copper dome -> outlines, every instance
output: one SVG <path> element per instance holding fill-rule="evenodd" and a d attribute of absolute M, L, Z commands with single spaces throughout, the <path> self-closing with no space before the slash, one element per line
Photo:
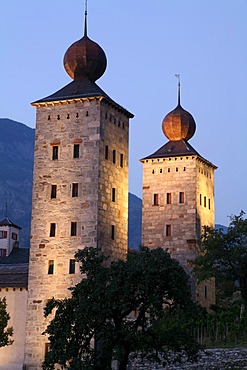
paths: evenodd
<path fill-rule="evenodd" d="M 195 120 L 191 114 L 182 108 L 179 103 L 176 108 L 166 115 L 162 123 L 162 128 L 163 132 L 168 139 L 168 140 L 175 141 L 181 140 L 183 139 L 187 141 L 194 135 L 196 128 Z"/>
<path fill-rule="evenodd" d="M 64 56 L 64 67 L 69 76 L 75 80 L 87 77 L 91 81 L 95 81 L 102 76 L 106 69 L 107 61 L 106 56 L 102 48 L 96 43 L 88 38 L 86 33 L 81 39 L 75 42 L 69 47 Z"/>

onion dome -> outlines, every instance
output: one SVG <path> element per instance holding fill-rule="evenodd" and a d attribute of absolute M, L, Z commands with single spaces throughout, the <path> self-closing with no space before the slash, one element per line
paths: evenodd
<path fill-rule="evenodd" d="M 162 124 L 162 128 L 163 132 L 167 138 L 171 141 L 188 140 L 194 135 L 196 129 L 196 125 L 195 121 L 193 117 L 190 113 L 183 109 L 180 103 L 180 79 L 178 85 L 178 104 L 176 108 L 167 114 L 163 120 Z M 179 75 L 176 76 L 179 78 Z"/>
<path fill-rule="evenodd" d="M 88 38 L 87 33 L 87 11 L 85 11 L 85 21 L 84 36 L 79 40 L 73 43 L 67 50 L 64 56 L 64 67 L 66 71 L 72 79 L 77 80 L 81 79 L 86 78 L 94 82 L 102 76 L 106 70 L 107 62 L 106 56 L 102 48 L 95 42 Z"/>

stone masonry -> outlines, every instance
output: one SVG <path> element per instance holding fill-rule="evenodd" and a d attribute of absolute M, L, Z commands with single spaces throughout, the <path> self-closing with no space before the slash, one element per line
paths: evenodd
<path fill-rule="evenodd" d="M 179 156 L 162 158 L 150 159 L 143 159 L 143 204 L 142 227 L 142 238 L 143 245 L 152 248 L 161 247 L 169 250 L 173 258 L 175 258 L 180 262 L 188 273 L 191 267 L 190 261 L 194 259 L 196 254 L 196 245 L 200 239 L 202 227 L 204 225 L 214 226 L 214 172 L 215 166 L 203 159 L 197 155 Z M 198 286 L 193 278 L 191 280 L 193 297 L 198 299 L 202 305 L 208 307 L 215 300 L 214 284 L 212 280 L 199 285 Z"/>
<path fill-rule="evenodd" d="M 28 300 L 27 315 L 26 349 L 25 364 L 28 370 L 40 369 L 48 343 L 46 336 L 42 335 L 50 319 L 44 319 L 43 314 L 44 307 L 50 298 L 61 299 L 70 295 L 68 288 L 76 284 L 81 278 L 77 264 L 71 272 L 75 252 L 85 247 L 100 247 L 104 253 L 110 255 L 113 259 L 126 257 L 127 251 L 128 176 L 128 136 L 129 124 L 127 114 L 117 106 L 100 98 L 80 99 L 63 102 L 35 103 L 37 110 L 34 174 L 33 186 L 32 219 Z M 73 184 L 77 184 L 78 192 L 73 194 Z M 74 158 L 75 144 L 79 153 Z M 72 222 L 75 229 L 72 236 Z"/>

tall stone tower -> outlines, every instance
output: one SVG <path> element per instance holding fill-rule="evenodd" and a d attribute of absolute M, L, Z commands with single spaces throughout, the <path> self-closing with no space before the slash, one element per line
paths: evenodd
<path fill-rule="evenodd" d="M 217 167 L 204 158 L 189 144 L 188 140 L 194 135 L 196 127 L 194 119 L 190 113 L 183 109 L 180 103 L 180 81 L 178 87 L 178 104 L 176 108 L 165 116 L 162 125 L 163 132 L 169 141 L 154 153 L 141 160 L 143 164 L 143 183 L 142 244 L 150 248 L 161 247 L 170 251 L 171 255 L 179 261 L 186 271 L 190 273 L 190 261 L 194 259 L 196 254 L 196 246 L 200 239 L 202 227 L 206 225 L 214 227 L 214 171 Z M 198 284 L 191 276 L 192 291 L 193 297 L 206 307 L 215 301 L 214 281 L 209 281 Z"/>
<path fill-rule="evenodd" d="M 105 53 L 99 45 L 87 37 L 87 13 L 85 13 L 85 25 L 84 36 L 69 47 L 64 56 L 64 66 L 73 81 L 55 93 L 32 104 L 37 109 L 32 211 L 30 262 L 29 275 L 25 364 L 28 370 L 40 369 L 48 345 L 46 336 L 42 334 L 46 328 L 48 321 L 43 318 L 43 311 L 47 301 L 53 297 L 60 299 L 70 295 L 68 289 L 81 279 L 78 267 L 74 259 L 75 252 L 85 247 L 98 247 L 112 258 L 124 258 L 127 253 L 128 180 L 128 157 L 129 119 L 134 116 L 111 99 L 95 82 L 105 71 L 107 63 Z"/>

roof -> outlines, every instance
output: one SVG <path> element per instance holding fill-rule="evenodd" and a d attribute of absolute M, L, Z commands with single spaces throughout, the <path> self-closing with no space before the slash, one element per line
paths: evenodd
<path fill-rule="evenodd" d="M 96 83 L 86 78 L 83 78 L 78 80 L 74 80 L 53 94 L 41 99 L 36 101 L 31 104 L 33 105 L 37 105 L 40 103 L 47 103 L 57 101 L 71 100 L 75 99 L 86 98 L 94 98 L 99 97 L 104 98 L 126 114 L 129 118 L 133 118 L 134 115 L 113 101 Z"/>
<path fill-rule="evenodd" d="M 216 169 L 217 167 L 210 162 L 203 158 L 186 140 L 180 140 L 178 141 L 169 141 L 155 152 L 152 154 L 146 157 L 141 159 L 141 161 L 150 159 L 163 158 L 173 157 L 180 156 L 191 156 L 195 155 L 208 164 Z"/>
<path fill-rule="evenodd" d="M 22 228 L 20 227 L 12 222 L 12 221 L 8 219 L 10 218 L 5 217 L 7 218 L 2 219 L 0 222 L 0 226 L 12 226 L 20 230 Z"/>
<path fill-rule="evenodd" d="M 28 248 L 14 248 L 10 256 L 6 257 L 0 257 L 0 287 L 18 287 L 27 288 L 28 284 L 29 250 Z"/>

